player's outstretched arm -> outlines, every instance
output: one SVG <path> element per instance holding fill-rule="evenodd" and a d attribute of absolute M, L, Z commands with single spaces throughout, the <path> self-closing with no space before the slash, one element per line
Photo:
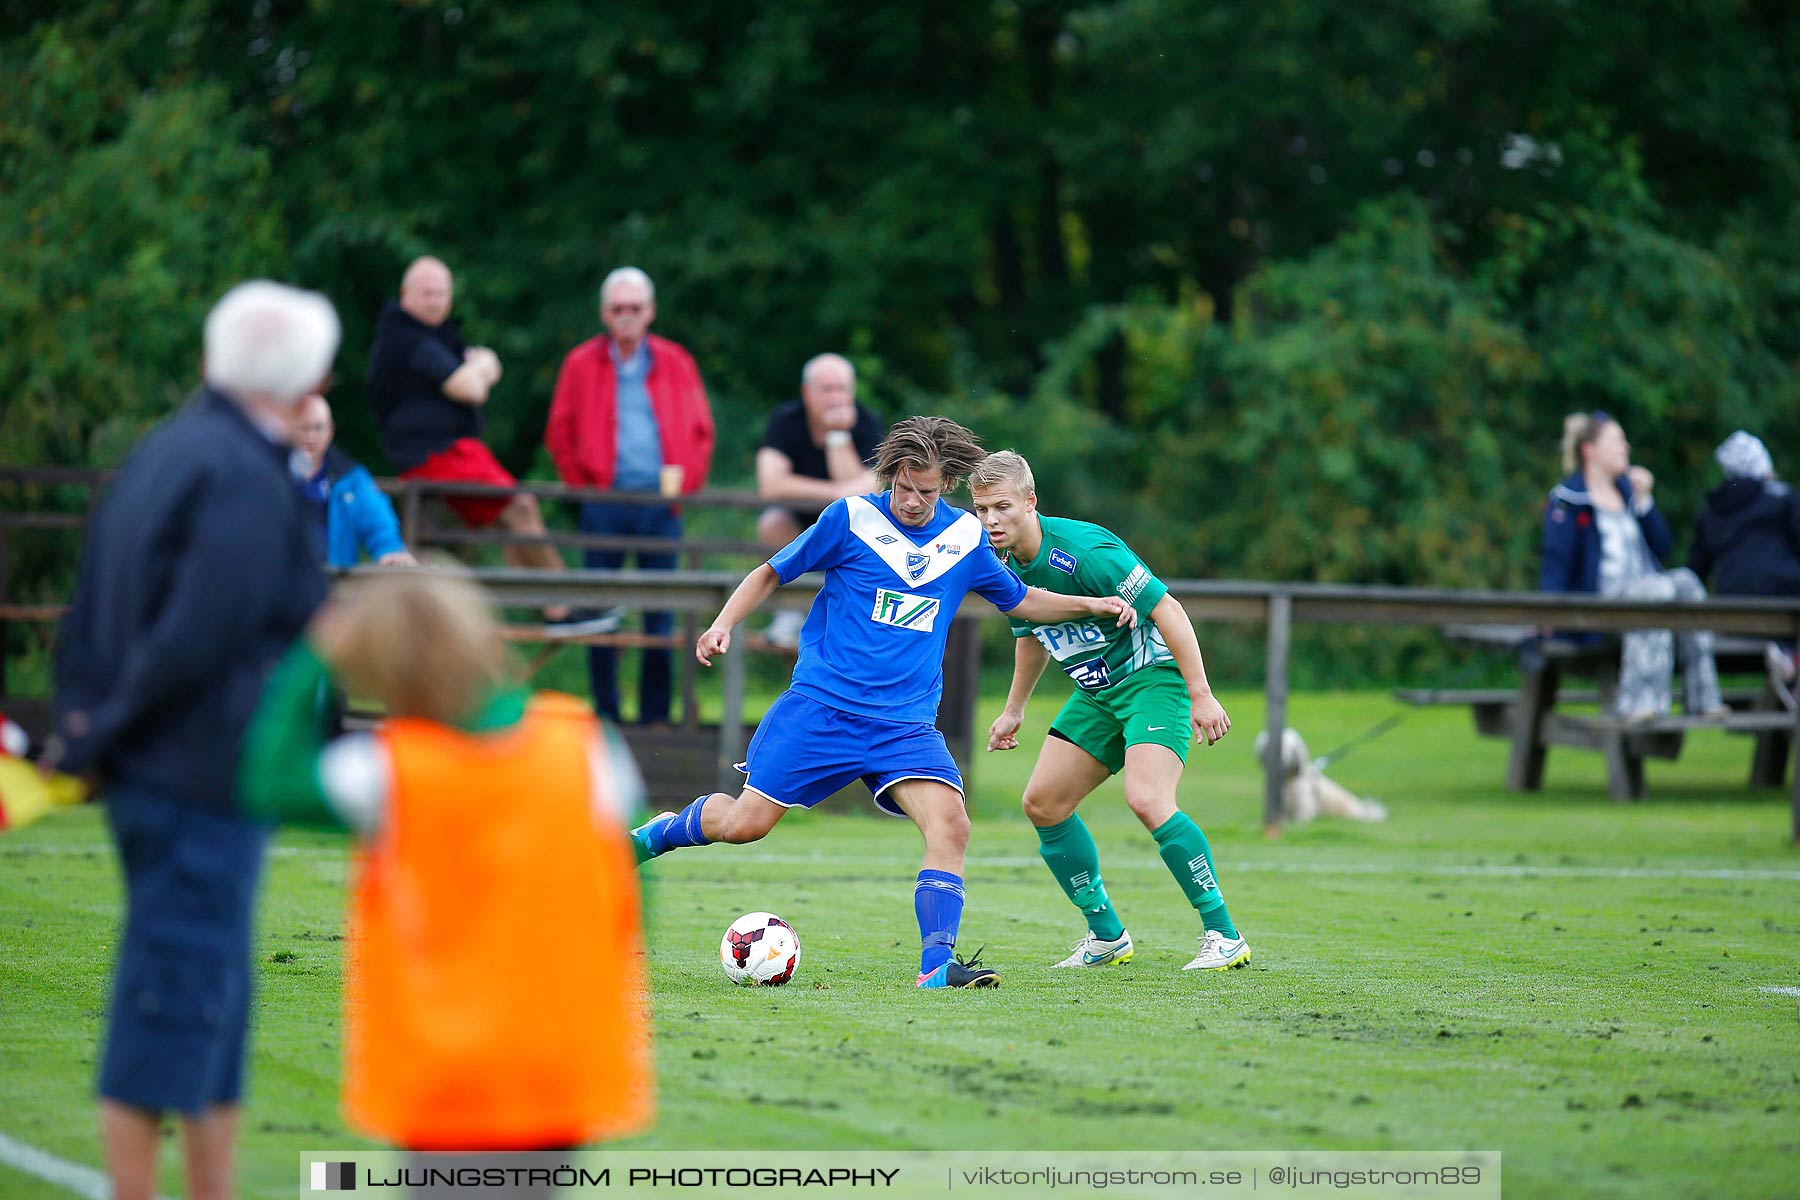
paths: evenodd
<path fill-rule="evenodd" d="M 1114 616 L 1119 628 L 1134 628 L 1138 622 L 1137 613 L 1131 605 L 1117 595 L 1095 596 L 1065 595 L 1030 586 L 1025 597 L 1015 608 L 1006 611 L 1006 615 L 1031 622 L 1044 623 L 1064 622 L 1094 616 Z"/>
<path fill-rule="evenodd" d="M 1015 668 L 1005 707 L 1002 713 L 991 725 L 988 738 L 988 751 L 1016 749 L 1018 745 L 1017 733 L 1023 722 L 1024 709 L 1049 660 L 1048 652 L 1033 636 L 1015 639 Z"/>
<path fill-rule="evenodd" d="M 1197 638 L 1187 613 L 1174 596 L 1165 594 L 1152 609 L 1150 617 L 1168 647 L 1185 682 L 1190 696 L 1190 719 L 1193 735 L 1210 746 L 1224 736 L 1230 727 L 1230 719 L 1213 694 L 1207 679 Z"/>
<path fill-rule="evenodd" d="M 749 573 L 735 590 L 709 628 L 699 636 L 696 646 L 696 658 L 702 665 L 710 666 L 713 657 L 729 652 L 732 629 L 757 609 L 781 583 L 774 569 L 767 563 L 763 563 Z"/>

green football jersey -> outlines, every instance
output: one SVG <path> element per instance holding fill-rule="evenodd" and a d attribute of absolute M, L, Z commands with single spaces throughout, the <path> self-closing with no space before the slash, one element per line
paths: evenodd
<path fill-rule="evenodd" d="M 1168 589 L 1113 532 L 1091 523 L 1039 514 L 1043 540 L 1035 560 L 1023 562 L 1013 553 L 1006 561 L 1024 583 L 1064 595 L 1119 596 L 1135 607 L 1140 621 L 1134 629 L 1119 629 L 1115 617 L 1089 618 L 1054 624 L 1039 624 L 1015 619 L 1011 621 L 1014 637 L 1035 636 L 1059 666 L 1081 688 L 1092 691 L 1107 689 L 1143 667 L 1175 661 L 1149 615 Z"/>

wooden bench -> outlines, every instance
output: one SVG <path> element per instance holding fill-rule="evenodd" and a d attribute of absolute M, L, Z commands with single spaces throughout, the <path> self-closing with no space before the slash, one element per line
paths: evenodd
<path fill-rule="evenodd" d="M 1451 625 L 1444 630 L 1453 639 L 1518 652 L 1521 679 L 1517 689 L 1403 689 L 1394 693 L 1401 702 L 1423 705 L 1468 704 L 1478 733 L 1511 740 L 1507 784 L 1512 790 L 1540 790 L 1548 748 L 1553 745 L 1600 752 L 1606 760 L 1609 796 L 1626 803 L 1647 795 L 1644 759 L 1678 759 L 1688 731 L 1714 728 L 1755 737 L 1749 775 L 1750 786 L 1782 786 L 1797 721 L 1768 687 L 1727 689 L 1722 695 L 1731 713 L 1712 717 L 1672 715 L 1648 721 L 1625 723 L 1608 714 L 1615 695 L 1619 658 L 1619 641 L 1578 642 L 1555 637 L 1540 638 L 1535 627 Z M 1715 639 L 1715 658 L 1722 672 L 1762 672 L 1764 640 L 1721 636 Z M 1560 686 L 1565 675 L 1593 678 L 1596 687 L 1564 691 Z M 1598 704 L 1598 714 L 1568 713 L 1564 706 Z"/>
<path fill-rule="evenodd" d="M 1391 693 L 1396 701 L 1413 707 L 1469 707 L 1476 732 L 1482 736 L 1510 739 L 1513 731 L 1512 717 L 1518 698 L 1517 688 L 1399 688 Z M 1767 694 L 1766 689 L 1727 688 L 1722 690 L 1724 702 L 1735 710 L 1753 709 Z M 1559 705 L 1594 705 L 1600 702 L 1601 693 L 1596 689 L 1559 690 Z"/>

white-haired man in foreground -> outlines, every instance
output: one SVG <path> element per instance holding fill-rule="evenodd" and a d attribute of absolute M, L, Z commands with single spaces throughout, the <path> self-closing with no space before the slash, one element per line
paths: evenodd
<path fill-rule="evenodd" d="M 266 676 L 323 600 L 327 588 L 288 468 L 295 403 L 323 386 L 339 344 L 339 318 L 325 297 L 262 280 L 235 287 L 215 306 L 204 325 L 205 384 L 187 406 L 140 442 L 124 464 L 89 523 L 75 595 L 58 635 L 55 674 L 57 738 L 47 755 L 57 766 L 98 778 L 122 866 L 127 898 L 98 1080 L 105 1161 L 117 1200 L 153 1197 L 159 1133 L 165 1111 L 180 1114 L 189 1197 L 230 1197 L 250 1000 L 252 910 L 266 835 L 237 812 L 233 792 L 242 738 Z"/>

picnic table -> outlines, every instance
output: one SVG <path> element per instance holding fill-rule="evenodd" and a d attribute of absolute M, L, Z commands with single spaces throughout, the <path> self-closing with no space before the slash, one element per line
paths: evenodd
<path fill-rule="evenodd" d="M 1645 759 L 1678 759 L 1687 733 L 1699 729 L 1721 729 L 1755 738 L 1749 773 L 1750 786 L 1780 787 L 1783 783 L 1797 721 L 1770 685 L 1723 690 L 1729 714 L 1709 717 L 1674 713 L 1647 721 L 1624 722 L 1611 715 L 1620 657 L 1618 638 L 1580 640 L 1545 634 L 1536 626 L 1450 624 L 1442 631 L 1449 638 L 1516 654 L 1520 679 L 1515 689 L 1397 689 L 1395 698 L 1413 705 L 1468 705 L 1478 734 L 1507 739 L 1511 743 L 1506 782 L 1513 791 L 1540 790 L 1549 747 L 1560 746 L 1601 752 L 1606 760 L 1609 796 L 1623 804 L 1646 796 Z M 1715 638 L 1715 658 L 1722 674 L 1764 671 L 1765 639 L 1723 636 Z M 1591 687 L 1565 690 L 1563 683 L 1572 677 L 1591 681 Z M 1596 705 L 1598 712 L 1571 712 L 1571 706 Z"/>
<path fill-rule="evenodd" d="M 1270 747 L 1278 747 L 1286 721 L 1291 630 L 1293 623 L 1430 626 L 1442 630 L 1465 625 L 1510 625 L 1587 632 L 1618 633 L 1635 629 L 1707 629 L 1722 637 L 1794 640 L 1800 637 L 1800 598 L 1713 597 L 1705 600 L 1666 602 L 1525 592 L 1491 592 L 1332 584 L 1170 580 L 1169 589 L 1194 619 L 1259 622 L 1266 626 L 1265 686 Z M 1264 760 L 1264 825 L 1270 837 L 1281 833 L 1280 803 L 1285 772 L 1277 749 Z M 1790 741 L 1800 717 L 1789 713 L 1748 718 L 1737 715 L 1740 730 L 1749 725 L 1770 733 L 1784 728 Z M 1800 776 L 1798 772 L 1790 802 L 1791 836 L 1800 849 Z M 1633 736 L 1683 730 L 1685 717 L 1633 728 Z M 1552 734 L 1563 732 L 1552 722 Z"/>

